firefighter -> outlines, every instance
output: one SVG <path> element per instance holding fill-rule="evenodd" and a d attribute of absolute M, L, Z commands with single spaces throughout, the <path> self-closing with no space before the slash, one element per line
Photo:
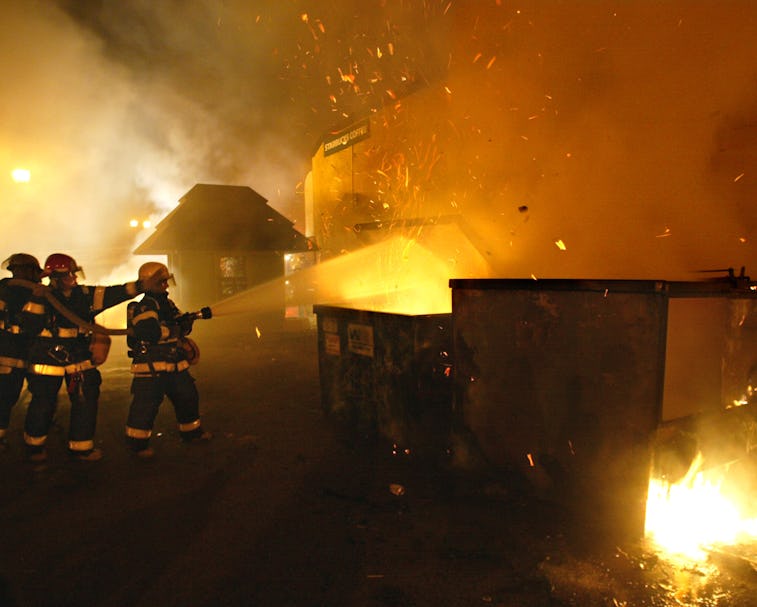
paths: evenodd
<path fill-rule="evenodd" d="M 2 267 L 11 272 L 12 278 L 3 278 L 0 282 L 0 449 L 7 449 L 7 433 L 12 408 L 18 401 L 26 375 L 26 364 L 30 336 L 21 330 L 20 315 L 23 307 L 32 295 L 30 285 L 40 283 L 43 271 L 36 257 L 25 253 L 15 253 L 3 262 Z M 26 281 L 29 286 L 9 283 L 12 279 Z"/>
<path fill-rule="evenodd" d="M 182 313 L 168 295 L 169 281 L 173 283 L 173 276 L 164 264 L 157 262 L 147 262 L 139 268 L 139 279 L 152 286 L 139 301 L 130 302 L 127 308 L 127 342 L 132 360 L 131 370 L 133 375 L 131 388 L 132 400 L 127 419 L 126 434 L 127 445 L 141 458 L 150 460 L 155 454 L 149 444 L 155 419 L 166 395 L 173 405 L 181 438 L 187 442 L 206 442 L 212 438 L 212 434 L 203 429 L 199 413 L 199 396 L 193 376 L 189 372 L 191 349 L 185 339 L 192 329 L 194 316 Z"/>
<path fill-rule="evenodd" d="M 77 274 L 83 274 L 82 269 L 70 255 L 55 252 L 45 260 L 44 275 L 49 277 L 50 287 L 33 296 L 24 307 L 24 321 L 33 337 L 29 352 L 27 380 L 32 397 L 26 414 L 24 438 L 30 462 L 44 462 L 47 458 L 46 441 L 56 408 L 57 397 L 64 380 L 71 403 L 68 448 L 71 457 L 81 461 L 99 461 L 103 452 L 93 446 L 101 381 L 101 376 L 90 348 L 93 335 L 79 322 L 92 323 L 96 315 L 106 309 L 133 298 L 144 290 L 139 281 L 113 286 L 87 286 L 78 284 Z"/>

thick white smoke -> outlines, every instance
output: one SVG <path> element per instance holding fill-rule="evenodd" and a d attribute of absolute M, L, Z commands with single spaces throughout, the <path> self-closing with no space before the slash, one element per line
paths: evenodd
<path fill-rule="evenodd" d="M 192 77 L 182 80 L 164 64 L 165 74 L 151 67 L 154 58 L 144 57 L 144 64 L 113 52 L 105 39 L 50 2 L 12 3 L 5 7 L 0 29 L 0 63 L 5 84 L 0 103 L 0 198 L 3 210 L 4 248 L 8 255 L 19 250 L 37 255 L 41 261 L 51 252 L 70 252 L 85 269 L 88 282 L 112 278 L 118 266 L 134 267 L 131 252 L 151 231 L 129 227 L 130 220 L 158 222 L 196 182 L 250 185 L 273 202 L 292 204 L 297 178 L 291 171 L 292 160 L 282 161 L 288 142 L 262 130 L 245 142 L 234 131 L 235 117 L 226 111 L 207 105 L 209 81 Z M 166 34 L 177 36 L 183 29 L 176 20 L 172 31 L 159 24 L 166 57 L 176 40 L 165 39 Z M 227 84 L 235 80 L 225 73 L 230 66 L 220 61 L 209 69 Z M 10 173 L 19 166 L 31 172 L 30 182 L 17 183 Z M 124 48 L 134 49 L 142 32 L 133 28 Z M 149 18 L 156 10 L 151 4 L 131 7 Z M 239 115 L 253 110 L 237 99 Z M 196 55 L 187 58 L 191 64 L 201 59 Z M 233 90 L 214 92 L 232 96 Z"/>

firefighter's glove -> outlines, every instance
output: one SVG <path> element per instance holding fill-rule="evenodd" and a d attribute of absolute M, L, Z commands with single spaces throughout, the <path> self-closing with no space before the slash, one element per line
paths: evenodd
<path fill-rule="evenodd" d="M 177 319 L 181 333 L 181 335 L 186 335 L 190 334 L 193 328 L 194 317 L 189 314 L 183 314 Z"/>

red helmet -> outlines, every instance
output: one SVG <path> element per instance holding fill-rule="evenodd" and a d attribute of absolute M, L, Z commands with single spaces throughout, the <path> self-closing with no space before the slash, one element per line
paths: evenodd
<path fill-rule="evenodd" d="M 55 274 L 71 274 L 75 275 L 78 272 L 84 273 L 82 269 L 71 256 L 61 253 L 55 253 L 48 256 L 45 262 L 44 269 L 44 276 L 51 276 Z"/>

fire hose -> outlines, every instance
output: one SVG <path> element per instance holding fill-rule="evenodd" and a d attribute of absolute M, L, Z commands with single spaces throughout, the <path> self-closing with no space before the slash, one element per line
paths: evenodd
<path fill-rule="evenodd" d="M 93 337 L 90 347 L 95 364 L 102 364 L 107 357 L 110 345 L 110 335 L 133 335 L 133 329 L 118 329 L 108 328 L 93 322 L 83 319 L 66 307 L 53 295 L 48 286 L 22 279 L 12 278 L 6 284 L 24 287 L 31 290 L 36 295 L 42 295 L 53 307 L 57 311 L 70 321 L 86 332 L 91 333 Z M 194 341 L 184 335 L 179 341 L 181 347 L 185 350 L 190 364 L 196 364 L 199 360 L 199 348 Z M 203 307 L 200 311 L 184 313 L 177 320 L 185 319 L 191 321 L 199 319 L 208 319 L 212 317 L 211 307 Z"/>
<path fill-rule="evenodd" d="M 130 329 L 113 329 L 102 326 L 98 324 L 89 322 L 83 319 L 67 308 L 53 295 L 48 286 L 26 280 L 13 278 L 6 284 L 20 286 L 30 289 L 36 295 L 40 294 L 60 313 L 70 321 L 87 332 L 108 335 L 122 335 L 131 334 Z"/>

